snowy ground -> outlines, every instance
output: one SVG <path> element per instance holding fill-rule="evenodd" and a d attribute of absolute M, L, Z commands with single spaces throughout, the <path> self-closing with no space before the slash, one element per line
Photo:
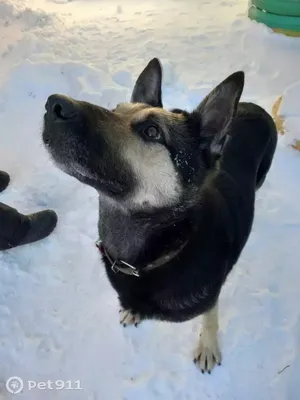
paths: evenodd
<path fill-rule="evenodd" d="M 247 0 L 130 1 L 88 0 L 0 0 L 1 63 L 0 74 L 0 167 L 11 174 L 12 182 L 0 199 L 26 213 L 49 207 L 59 214 L 59 225 L 54 233 L 42 242 L 0 254 L 0 399 L 135 400 L 217 400 L 299 400 L 300 396 L 300 271 L 299 256 L 300 234 L 300 154 L 288 146 L 294 138 L 300 139 L 299 80 L 300 40 L 273 35 L 266 27 L 253 23 L 246 18 Z M 119 326 L 116 296 L 107 282 L 94 242 L 96 238 L 97 200 L 95 192 L 63 174 L 52 166 L 41 144 L 40 131 L 45 99 L 50 93 L 59 92 L 107 106 L 112 106 L 128 97 L 135 77 L 153 56 L 160 57 L 165 67 L 165 104 L 190 109 L 198 103 L 212 86 L 236 70 L 242 69 L 247 73 L 244 99 L 256 101 L 270 111 L 275 100 L 284 93 L 281 113 L 287 116 L 286 135 L 280 139 L 274 165 L 267 181 L 258 195 L 255 222 L 251 237 L 239 262 L 223 290 L 221 305 L 221 340 L 224 362 L 211 376 L 202 376 L 192 363 L 192 355 L 201 323 L 197 320 L 178 325 L 150 322 L 124 330 Z M 79 381 L 83 390 L 26 390 L 15 396 L 5 390 L 5 380 L 13 375 L 32 381 L 63 380 Z"/>

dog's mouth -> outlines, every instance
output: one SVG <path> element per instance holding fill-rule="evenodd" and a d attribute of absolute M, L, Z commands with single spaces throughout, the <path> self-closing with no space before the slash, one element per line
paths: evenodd
<path fill-rule="evenodd" d="M 75 178 L 81 182 L 90 186 L 96 189 L 97 191 L 106 193 L 107 195 L 115 197 L 122 196 L 127 190 L 127 184 L 121 183 L 116 179 L 112 179 L 108 177 L 104 178 L 101 174 L 91 173 L 89 169 L 85 166 L 79 164 L 73 160 L 68 159 L 68 157 L 64 158 L 61 154 L 57 155 L 54 149 L 52 149 L 50 144 L 45 141 L 45 145 L 49 152 L 57 167 L 64 172 L 69 175 Z"/>
<path fill-rule="evenodd" d="M 69 174 L 75 177 L 79 180 L 85 182 L 88 180 L 90 183 L 90 185 L 96 187 L 97 189 L 105 187 L 106 191 L 111 195 L 115 196 L 117 195 L 121 195 L 125 190 L 124 186 L 120 184 L 117 180 L 113 180 L 108 178 L 104 179 L 95 174 L 91 174 L 86 168 L 82 166 L 77 164 L 70 165 L 71 171 Z"/>
<path fill-rule="evenodd" d="M 75 178 L 81 182 L 90 186 L 96 189 L 97 191 L 106 193 L 107 195 L 115 197 L 123 195 L 128 189 L 126 184 L 120 182 L 116 179 L 111 179 L 109 176 L 103 177 L 103 174 L 91 172 L 87 166 L 80 164 L 66 154 L 64 154 L 64 150 L 57 152 L 51 145 L 51 140 L 44 140 L 45 146 L 50 154 L 56 166 L 61 170 L 67 174 Z"/>

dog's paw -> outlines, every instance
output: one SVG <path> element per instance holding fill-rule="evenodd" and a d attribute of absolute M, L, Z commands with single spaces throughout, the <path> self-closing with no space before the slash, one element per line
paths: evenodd
<path fill-rule="evenodd" d="M 203 335 L 200 339 L 199 344 L 194 354 L 194 362 L 200 369 L 202 373 L 208 372 L 210 374 L 212 370 L 216 364 L 221 365 L 221 353 L 219 349 L 218 341 L 217 336 L 209 337 Z"/>
<path fill-rule="evenodd" d="M 136 327 L 142 322 L 142 318 L 141 317 L 138 313 L 134 313 L 130 310 L 121 309 L 119 312 L 120 314 L 120 324 L 122 324 L 124 328 L 125 327 L 129 325 L 133 325 Z"/>

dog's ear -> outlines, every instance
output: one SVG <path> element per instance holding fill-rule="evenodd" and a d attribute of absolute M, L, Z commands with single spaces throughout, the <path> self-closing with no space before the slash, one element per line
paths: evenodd
<path fill-rule="evenodd" d="M 202 136 L 207 138 L 210 144 L 212 152 L 218 152 L 218 149 L 225 138 L 229 125 L 236 112 L 237 108 L 244 86 L 244 72 L 238 71 L 228 77 L 210 92 L 200 104 L 195 111 L 201 114 L 202 127 L 201 132 Z"/>
<path fill-rule="evenodd" d="M 132 95 L 131 100 L 132 103 L 143 103 L 148 104 L 154 107 L 162 107 L 162 96 L 161 92 L 162 80 L 162 68 L 160 63 L 158 59 L 154 57 L 148 64 L 137 79 Z"/>

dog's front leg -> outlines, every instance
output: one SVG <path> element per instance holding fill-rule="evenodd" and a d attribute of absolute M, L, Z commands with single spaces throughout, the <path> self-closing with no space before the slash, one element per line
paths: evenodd
<path fill-rule="evenodd" d="M 203 315 L 203 324 L 198 346 L 197 347 L 194 356 L 194 363 L 198 365 L 202 372 L 202 373 L 206 372 L 210 373 L 216 363 L 219 365 L 221 364 L 221 353 L 219 349 L 218 340 L 218 303 L 216 303 L 215 306 Z"/>

